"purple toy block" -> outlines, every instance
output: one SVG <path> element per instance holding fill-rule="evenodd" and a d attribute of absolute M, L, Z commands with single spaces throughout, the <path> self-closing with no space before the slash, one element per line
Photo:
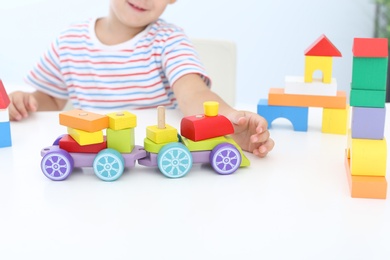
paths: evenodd
<path fill-rule="evenodd" d="M 357 107 L 352 107 L 352 115 L 351 130 L 351 134 L 352 138 L 373 139 L 380 140 L 384 138 L 385 119 L 386 113 L 386 108 Z"/>

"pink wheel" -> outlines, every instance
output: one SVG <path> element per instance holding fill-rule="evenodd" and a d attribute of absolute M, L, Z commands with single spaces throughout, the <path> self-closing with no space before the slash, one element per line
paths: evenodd
<path fill-rule="evenodd" d="M 210 154 L 210 161 L 211 165 L 215 171 L 219 174 L 225 175 L 234 173 L 239 167 L 241 163 L 241 155 L 237 148 L 233 145 L 229 143 L 223 143 L 218 145 L 214 148 Z"/>

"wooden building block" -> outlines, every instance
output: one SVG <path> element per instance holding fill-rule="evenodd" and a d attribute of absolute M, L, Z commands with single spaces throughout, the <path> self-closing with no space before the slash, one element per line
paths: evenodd
<path fill-rule="evenodd" d="M 337 82 L 335 78 L 332 78 L 330 83 L 324 83 L 319 79 L 313 78 L 312 82 L 308 83 L 304 82 L 304 78 L 302 77 L 287 76 L 285 79 L 285 94 L 298 94 L 307 95 L 330 96 L 337 96 Z"/>
<path fill-rule="evenodd" d="M 340 52 L 327 37 L 323 34 L 305 50 L 304 54 L 306 55 L 313 56 L 323 56 L 336 57 L 340 57 L 342 56 Z"/>
<path fill-rule="evenodd" d="M 219 103 L 214 101 L 207 101 L 209 102 L 204 102 L 204 112 L 205 116 L 210 116 L 208 117 L 216 116 L 218 115 L 219 105 Z"/>
<path fill-rule="evenodd" d="M 0 122 L 7 122 L 11 121 L 9 119 L 9 113 L 8 109 L 0 109 Z"/>
<path fill-rule="evenodd" d="M 10 104 L 10 100 L 3 84 L 1 80 L 0 81 L 0 109 L 4 109 L 8 108 L 9 104 Z"/>
<path fill-rule="evenodd" d="M 75 128 L 68 127 L 67 130 L 68 134 L 80 145 L 88 145 L 100 143 L 104 141 L 103 135 L 103 131 L 89 132 L 78 129 L 73 129 Z"/>
<path fill-rule="evenodd" d="M 107 147 L 110 148 L 114 149 L 119 152 L 122 153 L 131 153 L 133 150 L 135 146 L 135 141 L 134 128 L 130 128 L 118 130 L 110 129 L 112 128 L 107 128 L 106 132 L 107 138 Z"/>
<path fill-rule="evenodd" d="M 100 131 L 108 127 L 109 121 L 107 116 L 81 110 L 77 109 L 73 110 L 67 111 L 59 113 L 59 121 L 60 125 L 64 125 L 64 126 L 89 132 L 95 132 Z"/>
<path fill-rule="evenodd" d="M 64 135 L 59 141 L 59 147 L 64 150 L 68 152 L 77 153 L 97 153 L 101 151 L 102 150 L 107 148 L 107 143 L 105 135 L 103 138 L 103 142 L 95 144 L 87 145 L 79 145 L 76 140 L 75 140 L 69 135 Z"/>
<path fill-rule="evenodd" d="M 351 133 L 352 138 L 371 139 L 383 139 L 384 137 L 386 111 L 386 107 L 384 108 L 376 108 L 356 107 L 352 107 Z"/>
<path fill-rule="evenodd" d="M 166 123 L 165 128 L 162 129 L 157 126 L 159 125 L 149 126 L 146 129 L 146 137 L 150 139 L 154 142 L 158 144 L 163 143 L 173 142 L 177 142 L 178 138 L 177 133 L 178 135 L 177 129 L 167 124 Z"/>
<path fill-rule="evenodd" d="M 355 38 L 353 42 L 353 56 L 356 57 L 372 57 L 383 58 L 388 57 L 388 39 L 386 38 Z"/>
<path fill-rule="evenodd" d="M 314 72 L 318 70 L 322 72 L 322 77 L 321 81 L 324 83 L 331 83 L 332 73 L 332 57 L 318 56 L 305 56 L 305 62 L 304 81 L 307 83 L 313 82 L 313 76 Z"/>
<path fill-rule="evenodd" d="M 10 124 L 9 120 L 8 122 L 0 122 L 0 148 L 4 147 L 8 147 L 12 146 L 11 133 Z"/>
<path fill-rule="evenodd" d="M 153 153 L 157 154 L 162 148 L 163 147 L 167 144 L 171 143 L 172 142 L 162 143 L 156 143 L 154 142 L 150 139 L 146 137 L 145 139 L 144 137 L 144 147 L 145 151 L 152 153 Z"/>
<path fill-rule="evenodd" d="M 387 182 L 385 177 L 371 176 L 355 176 L 351 175 L 350 168 L 350 161 L 346 156 L 345 160 L 345 164 L 346 174 L 350 190 L 351 196 L 353 198 L 359 198 L 382 199 L 386 199 L 387 195 Z"/>
<path fill-rule="evenodd" d="M 387 78 L 388 58 L 364 58 L 354 57 L 353 60 L 352 75 L 352 79 L 351 88 L 359 90 L 371 90 L 384 91 L 386 90 Z"/>
<path fill-rule="evenodd" d="M 181 135 L 194 141 L 198 141 L 213 138 L 215 137 L 228 135 L 234 133 L 233 125 L 232 125 L 231 121 L 224 116 L 220 115 L 210 117 L 203 115 L 197 115 L 193 116 L 190 116 L 182 118 L 181 123 Z"/>
<path fill-rule="evenodd" d="M 257 106 L 257 113 L 262 116 L 267 120 L 268 124 L 268 128 L 271 128 L 273 121 L 278 118 L 284 118 L 288 120 L 292 123 L 294 131 L 307 131 L 308 127 L 308 111 L 309 111 L 308 107 L 283 106 L 272 106 L 268 105 L 268 99 L 260 99 Z"/>
<path fill-rule="evenodd" d="M 340 134 L 344 135 L 347 134 L 349 109 L 349 106 L 345 106 L 347 107 L 343 109 L 325 108 L 323 109 L 322 120 L 322 132 L 324 133 L 335 134 Z"/>
<path fill-rule="evenodd" d="M 131 128 L 135 128 L 137 125 L 137 119 L 136 115 L 127 111 L 122 111 L 124 112 L 119 112 L 111 113 L 107 114 L 107 115 L 109 119 L 109 126 L 107 126 L 113 130 L 119 130 Z"/>
<path fill-rule="evenodd" d="M 345 108 L 347 100 L 345 91 L 337 91 L 337 96 L 321 96 L 311 95 L 289 94 L 285 94 L 283 88 L 270 88 L 268 96 L 268 104 L 275 106 L 286 106 L 309 107 L 313 107 L 336 108 Z"/>
<path fill-rule="evenodd" d="M 386 92 L 385 90 L 381 91 L 373 90 L 367 90 L 351 89 L 350 94 L 350 105 L 354 107 L 366 107 L 379 108 L 383 108 L 385 107 L 386 97 Z"/>
<path fill-rule="evenodd" d="M 353 138 L 350 135 L 347 137 L 352 139 L 348 142 L 350 145 L 350 162 L 351 175 L 356 176 L 386 176 L 387 156 L 387 148 L 386 139 L 380 140 L 365 139 L 361 139 Z"/>

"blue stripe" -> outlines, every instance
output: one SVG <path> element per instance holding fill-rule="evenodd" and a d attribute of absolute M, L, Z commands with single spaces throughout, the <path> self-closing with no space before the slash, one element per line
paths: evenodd
<path fill-rule="evenodd" d="M 150 91 L 139 91 L 135 92 L 131 91 L 125 92 L 121 92 L 116 94 L 102 93 L 93 93 L 89 92 L 87 93 L 80 91 L 74 91 L 76 90 L 69 91 L 69 95 L 73 95 L 78 96 L 78 95 L 91 96 L 101 96 L 118 97 L 122 97 L 126 95 L 128 96 L 132 96 L 140 94 L 152 94 L 160 91 L 164 89 L 164 87 L 160 87 L 160 88 Z"/>

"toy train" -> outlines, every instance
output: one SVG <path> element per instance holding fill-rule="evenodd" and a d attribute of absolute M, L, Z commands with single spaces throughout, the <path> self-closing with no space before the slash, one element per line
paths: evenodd
<path fill-rule="evenodd" d="M 165 123 L 165 112 L 164 107 L 158 107 L 158 124 L 146 127 L 146 136 L 144 140 L 144 146 L 135 145 L 134 129 L 136 125 L 136 116 L 127 111 L 102 115 L 81 110 L 73 110 L 59 113 L 60 124 L 66 126 L 68 134 L 62 135 L 55 140 L 52 146 L 46 147 L 41 150 L 41 170 L 46 177 L 55 181 L 65 180 L 72 172 L 74 167 L 92 167 L 96 176 L 105 181 L 115 181 L 121 176 L 125 168 L 134 168 L 137 161 L 140 165 L 151 167 L 158 167 L 162 174 L 170 178 L 177 178 L 185 176 L 190 170 L 194 163 L 209 163 L 216 172 L 223 175 L 234 173 L 240 167 L 249 166 L 250 162 L 240 148 L 229 135 L 234 132 L 232 124 L 226 117 L 218 114 L 218 102 L 204 102 L 204 114 L 186 117 L 182 118 L 180 127 L 181 131 L 179 135 L 177 129 Z"/>

